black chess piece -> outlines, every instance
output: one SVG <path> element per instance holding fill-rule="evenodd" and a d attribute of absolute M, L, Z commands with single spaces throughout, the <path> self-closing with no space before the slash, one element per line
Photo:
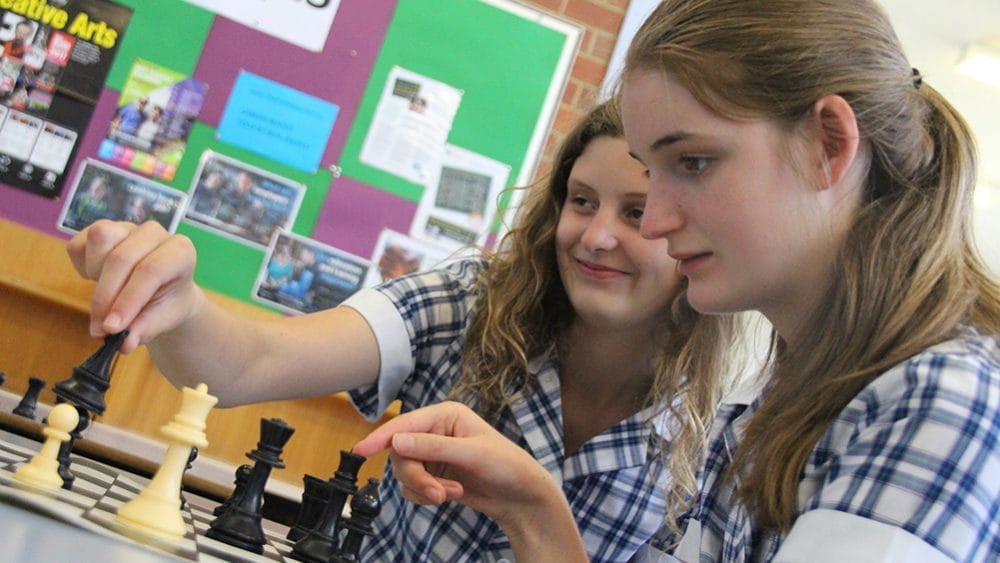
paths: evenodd
<path fill-rule="evenodd" d="M 70 469 L 70 455 L 72 451 L 74 442 L 80 438 L 84 430 L 88 428 L 90 423 L 90 413 L 85 409 L 77 405 L 74 405 L 77 410 L 79 421 L 77 425 L 70 433 L 70 439 L 60 444 L 57 459 L 59 465 L 58 472 L 63 481 L 62 489 L 71 490 L 75 480 L 75 476 Z M 57 398 L 57 403 L 65 402 L 62 398 Z"/>
<path fill-rule="evenodd" d="M 307 474 L 303 476 L 304 490 L 299 511 L 295 521 L 285 537 L 294 543 L 306 536 L 311 529 L 318 523 L 332 491 L 329 481 Z"/>
<path fill-rule="evenodd" d="M 128 329 L 119 333 L 107 336 L 102 347 L 81 364 L 73 369 L 71 377 L 56 384 L 53 390 L 57 396 L 72 404 L 85 409 L 90 413 L 96 416 L 102 415 L 106 407 L 104 396 L 110 385 L 110 377 L 111 367 L 117 353 L 128 334 Z"/>
<path fill-rule="evenodd" d="M 236 469 L 234 479 L 234 488 L 232 494 L 224 502 L 220 504 L 213 510 L 213 514 L 217 516 L 221 515 L 227 508 L 241 499 L 245 491 L 252 469 L 251 464 L 243 464 Z"/>
<path fill-rule="evenodd" d="M 351 508 L 351 516 L 343 525 L 347 532 L 339 553 L 331 560 L 337 563 L 359 562 L 359 554 L 364 538 L 373 535 L 373 530 L 371 523 L 381 510 L 381 501 L 378 489 L 378 479 L 369 478 L 368 483 L 353 496 L 350 504 Z"/>
<path fill-rule="evenodd" d="M 43 380 L 35 377 L 29 377 L 29 386 L 26 392 L 17 406 L 13 409 L 13 413 L 29 419 L 34 419 L 37 404 L 40 393 L 47 383 Z"/>
<path fill-rule="evenodd" d="M 194 461 L 197 459 L 199 452 L 198 448 L 196 446 L 192 446 L 191 449 L 186 466 L 184 471 L 190 470 L 192 466 Z M 180 492 L 180 496 L 181 508 L 182 510 L 187 508 L 187 502 L 185 497 L 183 493 L 183 488 Z"/>
<path fill-rule="evenodd" d="M 55 385 L 53 390 L 57 397 L 57 402 L 66 402 L 75 406 L 80 416 L 80 423 L 70 434 L 70 439 L 61 444 L 57 458 L 59 462 L 59 473 L 63 480 L 63 488 L 68 490 L 72 488 L 75 477 L 70 469 L 70 454 L 73 449 L 75 441 L 79 439 L 85 429 L 89 427 L 91 417 L 103 414 L 105 407 L 104 394 L 110 385 L 110 375 L 112 364 L 121 346 L 128 334 L 128 329 L 121 332 L 105 337 L 103 345 L 80 365 L 74 368 L 71 376 Z"/>
<path fill-rule="evenodd" d="M 284 468 L 280 456 L 282 449 L 295 430 L 280 419 L 261 419 L 261 438 L 256 449 L 248 453 L 247 457 L 256 462 L 251 472 L 244 491 L 239 498 L 234 500 L 217 518 L 212 521 L 206 535 L 211 538 L 260 554 L 266 541 L 261 524 L 261 512 L 265 483 L 273 467 Z"/>
<path fill-rule="evenodd" d="M 342 513 L 347 497 L 356 492 L 357 474 L 366 458 L 347 451 L 341 451 L 341 459 L 337 470 L 329 482 L 331 493 L 317 525 L 302 538 L 294 544 L 290 557 L 310 563 L 325 563 L 339 552 L 338 532 Z"/>

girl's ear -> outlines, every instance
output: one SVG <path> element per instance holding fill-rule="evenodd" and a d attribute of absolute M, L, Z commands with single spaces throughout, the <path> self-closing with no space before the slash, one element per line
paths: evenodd
<path fill-rule="evenodd" d="M 857 122 L 853 110 L 844 98 L 838 95 L 827 95 L 816 101 L 813 107 L 812 116 L 822 149 L 820 186 L 827 188 L 835 185 L 842 180 L 858 157 L 860 140 Z"/>

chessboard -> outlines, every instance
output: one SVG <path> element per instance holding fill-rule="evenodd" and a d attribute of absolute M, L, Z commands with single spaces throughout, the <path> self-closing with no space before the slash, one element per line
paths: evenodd
<path fill-rule="evenodd" d="M 51 493 L 14 480 L 13 472 L 36 454 L 41 444 L 35 440 L 0 430 L 0 503 L 11 505 L 111 540 L 140 547 L 182 561 L 293 561 L 289 556 L 293 544 L 285 538 L 289 528 L 277 522 L 263 521 L 262 525 L 266 541 L 263 554 L 258 554 L 214 540 L 204 535 L 215 516 L 213 512 L 218 502 L 187 491 L 183 493 L 186 502 L 183 511 L 188 533 L 178 541 L 163 540 L 124 528 L 114 520 L 117 508 L 137 495 L 150 481 L 144 477 L 74 453 L 72 469 L 76 477 L 71 490 L 64 489 Z"/>

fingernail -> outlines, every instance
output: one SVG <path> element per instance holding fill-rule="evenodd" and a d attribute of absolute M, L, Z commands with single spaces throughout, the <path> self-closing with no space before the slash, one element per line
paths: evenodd
<path fill-rule="evenodd" d="M 413 450 L 414 446 L 414 439 L 412 435 L 408 434 L 395 434 L 392 440 L 393 448 L 402 453 L 407 453 Z"/>
<path fill-rule="evenodd" d="M 103 324 L 109 331 L 114 332 L 118 332 L 120 327 L 119 326 L 121 323 L 121 319 L 119 315 L 115 313 L 110 313 L 105 319 Z"/>

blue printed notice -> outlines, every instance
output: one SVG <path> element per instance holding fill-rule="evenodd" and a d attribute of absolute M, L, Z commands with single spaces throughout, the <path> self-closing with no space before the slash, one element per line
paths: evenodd
<path fill-rule="evenodd" d="M 243 70 L 239 75 L 234 85 L 222 117 L 217 133 L 218 139 L 313 174 L 318 168 L 339 109 L 336 105 Z"/>

